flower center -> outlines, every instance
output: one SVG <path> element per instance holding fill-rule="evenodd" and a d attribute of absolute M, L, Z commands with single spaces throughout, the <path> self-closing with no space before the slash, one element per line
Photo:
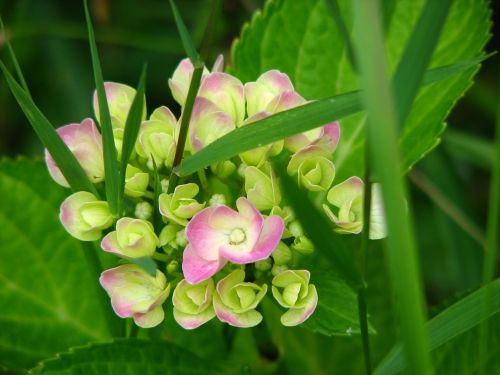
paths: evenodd
<path fill-rule="evenodd" d="M 246 240 L 246 235 L 244 231 L 240 228 L 236 228 L 232 230 L 229 236 L 229 240 L 231 245 L 238 245 L 242 243 Z"/>

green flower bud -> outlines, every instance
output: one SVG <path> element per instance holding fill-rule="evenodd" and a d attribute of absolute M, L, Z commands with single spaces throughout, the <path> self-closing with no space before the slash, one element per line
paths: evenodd
<path fill-rule="evenodd" d="M 274 276 L 275 276 L 289 269 L 287 265 L 280 265 L 274 264 L 271 270 L 271 274 Z"/>
<path fill-rule="evenodd" d="M 285 224 L 285 228 L 282 237 L 284 239 L 292 237 L 292 235 L 290 231 L 287 227 L 288 227 L 290 222 L 294 219 L 294 214 L 291 208 L 287 206 L 286 206 L 282 208 L 279 206 L 274 206 L 271 210 L 269 215 L 276 215 L 280 216 L 283 220 Z"/>
<path fill-rule="evenodd" d="M 176 242 L 180 247 L 184 247 L 187 245 L 188 241 L 187 236 L 186 238 L 185 228 L 183 228 L 176 233 Z"/>
<path fill-rule="evenodd" d="M 227 160 L 223 161 L 222 161 L 215 164 L 210 167 L 211 171 L 220 178 L 224 179 L 228 177 L 234 173 L 236 169 L 236 165 L 231 161 Z"/>
<path fill-rule="evenodd" d="M 293 237 L 299 237 L 303 235 L 304 234 L 303 231 L 302 227 L 299 221 L 297 220 L 295 220 L 291 222 L 288 228 Z"/>
<path fill-rule="evenodd" d="M 154 232 L 154 228 L 150 222 L 143 220 L 125 217 L 118 220 L 116 227 L 116 231 L 111 232 L 106 235 L 101 242 L 101 246 L 103 250 L 125 258 L 132 258 L 149 257 L 153 255 L 159 245 L 159 240 Z"/>
<path fill-rule="evenodd" d="M 224 205 L 226 204 L 226 199 L 224 195 L 222 194 L 215 194 L 213 195 L 212 195 L 209 201 L 209 206 Z"/>
<path fill-rule="evenodd" d="M 159 237 L 160 245 L 168 252 L 169 249 L 177 249 L 178 245 L 176 240 L 177 238 L 177 233 L 183 229 L 183 227 L 174 223 L 168 223 L 162 230 Z"/>
<path fill-rule="evenodd" d="M 198 185 L 191 183 L 183 185 L 178 185 L 172 194 L 161 194 L 159 198 L 160 213 L 168 219 L 184 226 L 187 225 L 189 219 L 202 209 L 206 205 L 203 203 L 198 203 L 195 198 L 199 191 Z"/>
<path fill-rule="evenodd" d="M 272 170 L 270 170 L 270 175 L 266 174 L 257 168 L 252 166 L 250 166 L 245 169 L 245 190 L 249 201 L 258 209 L 262 211 L 270 209 L 280 204 L 281 196 L 276 178 Z"/>
<path fill-rule="evenodd" d="M 168 274 L 175 274 L 178 272 L 179 268 L 179 263 L 175 260 L 173 260 L 169 262 L 166 268 Z"/>
<path fill-rule="evenodd" d="M 260 271 L 267 271 L 271 269 L 272 265 L 272 261 L 270 258 L 266 258 L 266 259 L 259 261 L 255 262 L 255 268 Z"/>
<path fill-rule="evenodd" d="M 125 195 L 132 197 L 139 197 L 143 196 L 148 187 L 149 179 L 149 174 L 143 172 L 139 169 L 129 164 L 126 169 L 125 186 Z"/>
<path fill-rule="evenodd" d="M 211 278 L 197 284 L 189 284 L 186 280 L 182 280 L 177 286 L 173 295 L 174 317 L 178 324 L 185 329 L 194 329 L 205 323 L 215 317 L 215 314 L 212 302 L 214 291 L 214 283 Z"/>
<path fill-rule="evenodd" d="M 292 253 L 288 246 L 284 243 L 280 242 L 276 248 L 272 253 L 272 257 L 276 265 L 285 265 L 292 261 Z"/>
<path fill-rule="evenodd" d="M 309 270 L 287 270 L 275 276 L 272 281 L 272 294 L 279 304 L 289 310 L 281 316 L 281 321 L 284 326 L 293 326 L 303 323 L 313 313 L 317 305 L 318 297 L 315 285 L 309 284 L 310 276 Z"/>
<path fill-rule="evenodd" d="M 168 193 L 169 181 L 167 178 L 165 178 L 161 180 L 161 184 L 162 192 L 164 193 Z"/>
<path fill-rule="evenodd" d="M 135 216 L 139 219 L 144 220 L 148 220 L 152 215 L 153 211 L 153 207 L 150 203 L 146 202 L 141 202 L 136 205 L 135 210 Z"/>
<path fill-rule="evenodd" d="M 307 189 L 313 191 L 326 191 L 331 185 L 334 179 L 335 173 L 335 169 L 334 165 L 330 159 L 330 155 L 326 151 L 319 147 L 315 146 L 309 146 L 293 155 L 288 165 L 287 170 L 288 174 L 292 176 L 297 174 L 299 183 Z"/>
<path fill-rule="evenodd" d="M 98 200 L 93 194 L 81 191 L 73 194 L 65 199 L 60 208 L 60 220 L 66 230 L 74 237 L 82 241 L 94 241 L 99 239 L 102 234 L 102 230 L 110 227 L 113 223 L 113 217 L 109 209 L 107 202 Z"/>
<path fill-rule="evenodd" d="M 302 235 L 300 236 L 295 238 L 293 244 L 291 245 L 293 249 L 305 255 L 310 254 L 314 251 L 314 247 L 312 243 L 306 236 Z"/>
<path fill-rule="evenodd" d="M 243 270 L 236 270 L 221 280 L 217 285 L 217 293 L 215 293 L 213 302 L 216 315 L 222 321 L 237 327 L 252 327 L 258 325 L 262 320 L 262 315 L 258 312 L 255 309 L 267 292 L 267 284 L 260 286 L 253 283 L 244 282 L 245 274 Z"/>

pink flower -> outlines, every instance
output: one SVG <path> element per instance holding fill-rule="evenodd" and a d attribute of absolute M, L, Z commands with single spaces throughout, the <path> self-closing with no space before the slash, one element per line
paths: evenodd
<path fill-rule="evenodd" d="M 102 138 L 94 122 L 91 118 L 86 118 L 80 124 L 76 123 L 66 125 L 57 129 L 58 134 L 74 155 L 85 171 L 92 183 L 100 182 L 104 180 L 104 166 L 102 150 Z M 45 158 L 48 169 L 51 176 L 57 183 L 65 187 L 70 187 L 49 152 L 45 149 Z"/>
<path fill-rule="evenodd" d="M 284 223 L 281 217 L 274 215 L 264 218 L 260 213 L 246 198 L 240 197 L 236 203 L 238 211 L 222 205 L 205 208 L 193 217 L 186 228 L 186 235 L 189 242 L 184 252 L 182 268 L 186 280 L 191 284 L 195 284 L 209 278 L 217 272 L 229 261 L 238 264 L 252 263 L 267 258 L 278 245 L 284 229 Z"/>

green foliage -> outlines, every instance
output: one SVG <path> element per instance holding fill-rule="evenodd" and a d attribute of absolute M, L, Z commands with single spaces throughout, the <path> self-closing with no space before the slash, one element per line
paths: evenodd
<path fill-rule="evenodd" d="M 50 375 L 79 374 L 98 375 L 113 374 L 188 375 L 216 375 L 233 374 L 237 373 L 235 367 L 221 361 L 219 362 L 199 358 L 189 351 L 163 341 L 153 340 L 123 339 L 108 343 L 98 344 L 93 344 L 83 347 L 74 348 L 67 352 L 59 354 L 56 358 L 44 361 L 29 373 L 34 375 L 45 374 Z"/>
<path fill-rule="evenodd" d="M 316 286 L 318 292 L 319 298 L 317 309 L 314 314 L 302 325 L 311 330 L 328 336 L 337 335 L 342 336 L 344 335 L 349 336 L 360 333 L 360 328 L 358 314 L 357 295 L 343 280 L 331 272 L 313 271 L 311 282 Z M 375 333 L 374 329 L 370 327 L 370 333 Z"/>
<path fill-rule="evenodd" d="M 297 91 L 309 99 L 318 99 L 355 90 L 359 87 L 358 79 L 349 63 L 342 35 L 338 32 L 335 24 L 323 0 L 307 0 L 301 1 L 281 0 L 268 2 L 262 13 L 257 13 L 250 24 L 244 27 L 240 39 L 233 46 L 234 74 L 244 81 L 254 80 L 266 69 L 279 69 L 288 74 L 294 83 Z M 439 143 L 439 138 L 444 129 L 443 120 L 453 105 L 471 83 L 476 67 L 461 73 L 454 77 L 421 89 L 407 120 L 400 140 L 404 169 L 408 169 Z M 438 45 L 431 61 L 431 68 L 472 58 L 479 54 L 489 36 L 489 10 L 484 1 L 456 0 L 453 4 Z M 353 175 L 362 175 L 364 162 L 363 129 L 366 119 L 364 114 L 358 114 L 341 120 L 342 132 L 340 144 L 334 156 L 338 181 Z M 400 58 L 413 28 L 417 22 L 424 0 L 414 1 L 395 1 L 387 9 L 391 10 L 386 28 L 386 43 L 390 68 L 394 70 Z M 351 1 L 338 1 L 347 28 L 352 29 L 352 12 L 349 5 Z"/>
<path fill-rule="evenodd" d="M 13 161 L 5 160 L 0 163 L 0 234 L 1 251 L 0 274 L 0 297 L 2 304 L 0 311 L 0 365 L 19 370 L 33 366 L 36 362 L 74 345 L 80 345 L 87 342 L 109 338 L 107 326 L 99 305 L 100 301 L 93 286 L 99 281 L 92 278 L 87 268 L 80 244 L 66 233 L 58 220 L 59 206 L 65 194 L 63 189 L 54 184 L 42 163 L 24 160 Z"/>

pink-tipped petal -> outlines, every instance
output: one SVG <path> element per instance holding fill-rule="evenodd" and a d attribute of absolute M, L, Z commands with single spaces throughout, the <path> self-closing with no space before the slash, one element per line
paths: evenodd
<path fill-rule="evenodd" d="M 340 127 L 338 121 L 336 121 L 326 125 L 322 128 L 322 134 L 313 144 L 317 145 L 325 150 L 330 153 L 333 153 L 337 147 L 340 137 Z"/>
<path fill-rule="evenodd" d="M 287 110 L 297 107 L 306 103 L 306 100 L 299 95 L 299 94 L 294 91 L 288 91 L 282 93 L 278 96 L 273 99 L 267 106 L 266 111 L 273 113 L 276 113 Z"/>
<path fill-rule="evenodd" d="M 222 260 L 208 261 L 204 259 L 197 255 L 195 251 L 191 247 L 189 244 L 185 249 L 183 255 L 182 269 L 185 278 L 188 283 L 192 284 L 196 284 L 205 280 L 211 277 L 216 273 L 224 266 L 226 262 Z"/>
<path fill-rule="evenodd" d="M 220 299 L 220 297 L 216 295 L 214 298 L 214 307 L 215 313 L 220 321 L 225 322 L 232 326 L 243 328 L 247 328 L 255 326 L 259 324 L 262 320 L 262 315 L 255 310 L 250 310 L 240 314 L 235 313 L 229 309 L 224 305 Z"/>
<path fill-rule="evenodd" d="M 142 328 L 151 328 L 156 326 L 161 323 L 164 319 L 164 311 L 161 305 L 154 308 L 146 313 L 137 313 L 132 316 L 136 325 Z"/>
<path fill-rule="evenodd" d="M 281 316 L 281 323 L 285 326 L 294 326 L 298 325 L 302 323 L 310 317 L 315 310 L 317 306 L 318 300 L 318 295 L 315 286 L 311 284 L 308 289 L 310 289 L 306 298 L 306 303 L 304 307 L 297 309 L 291 308 Z"/>
<path fill-rule="evenodd" d="M 124 255 L 118 242 L 117 235 L 117 233 L 118 232 L 114 231 L 109 233 L 102 239 L 101 244 L 101 248 L 105 251 L 111 253 L 116 254 L 120 256 L 124 256 Z"/>
<path fill-rule="evenodd" d="M 197 328 L 210 320 L 215 316 L 215 312 L 213 306 L 209 306 L 206 310 L 199 314 L 195 315 L 185 313 L 174 307 L 173 312 L 174 314 L 174 318 L 179 325 L 185 329 L 190 330 Z"/>
<path fill-rule="evenodd" d="M 223 54 L 219 54 L 212 68 L 212 72 L 223 72 L 224 68 L 224 58 Z"/>
<path fill-rule="evenodd" d="M 110 296 L 118 288 L 126 284 L 126 281 L 123 276 L 129 268 L 127 264 L 122 266 L 116 267 L 112 269 L 107 270 L 102 273 L 99 279 L 100 284 L 106 291 Z"/>

